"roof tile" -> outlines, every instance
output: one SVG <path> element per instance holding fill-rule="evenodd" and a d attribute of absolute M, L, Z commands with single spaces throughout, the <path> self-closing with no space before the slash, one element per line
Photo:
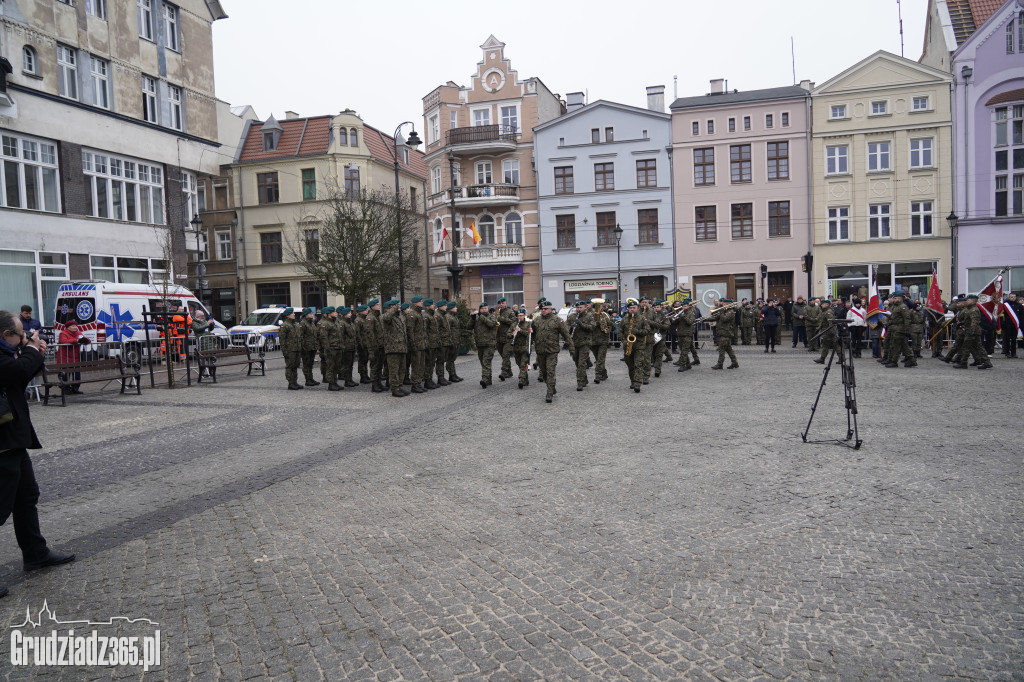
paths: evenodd
<path fill-rule="evenodd" d="M 263 123 L 251 125 L 239 159 L 242 161 L 268 160 L 300 156 L 308 156 L 327 153 L 329 145 L 331 116 L 289 119 L 278 122 L 282 129 L 277 148 L 272 151 L 264 151 L 262 137 Z"/>

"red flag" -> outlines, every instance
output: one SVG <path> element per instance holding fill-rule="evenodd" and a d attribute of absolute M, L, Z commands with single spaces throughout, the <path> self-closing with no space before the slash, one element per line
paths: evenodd
<path fill-rule="evenodd" d="M 437 249 L 436 254 L 439 254 L 443 249 L 445 239 L 448 237 L 448 230 L 444 227 L 442 229 L 442 235 Z"/>
<path fill-rule="evenodd" d="M 939 315 L 944 315 L 944 309 L 939 288 L 937 284 L 937 276 L 933 269 L 932 280 L 928 293 L 925 308 L 934 312 Z"/>
<path fill-rule="evenodd" d="M 1002 278 L 1003 269 L 996 276 L 978 295 L 978 305 L 979 309 L 988 319 L 992 323 L 998 325 L 998 322 L 1002 304 Z"/>
<path fill-rule="evenodd" d="M 876 282 L 872 271 L 869 289 L 869 300 L 866 313 L 867 315 L 867 321 L 871 328 L 875 328 L 879 324 L 882 313 L 880 309 L 880 302 Z"/>

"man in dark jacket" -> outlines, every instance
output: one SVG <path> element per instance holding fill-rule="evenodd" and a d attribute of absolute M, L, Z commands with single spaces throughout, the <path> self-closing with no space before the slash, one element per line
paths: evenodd
<path fill-rule="evenodd" d="M 792 306 L 791 312 L 793 333 L 792 340 L 792 345 L 794 349 L 801 340 L 806 348 L 807 340 L 805 316 L 807 306 L 802 296 L 798 296 L 797 300 Z"/>
<path fill-rule="evenodd" d="M 20 319 L 8 311 L 0 311 L 0 387 L 6 395 L 13 419 L 0 426 L 0 526 L 12 515 L 16 538 L 23 555 L 23 569 L 29 571 L 73 561 L 75 555 L 55 552 L 48 547 L 40 531 L 37 508 L 39 493 L 28 449 L 40 449 L 41 445 L 32 426 L 24 388 L 32 378 L 42 370 L 46 343 L 40 339 L 37 332 L 29 337 L 24 333 Z M 7 595 L 7 589 L 0 586 L 0 597 Z"/>

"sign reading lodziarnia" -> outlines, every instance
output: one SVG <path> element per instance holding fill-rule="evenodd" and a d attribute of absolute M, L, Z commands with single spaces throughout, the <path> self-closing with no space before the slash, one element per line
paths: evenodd
<path fill-rule="evenodd" d="M 144 672 L 161 665 L 162 646 L 159 624 L 146 618 L 131 618 L 124 616 L 114 616 L 104 621 L 78 620 L 61 620 L 45 601 L 33 619 L 31 607 L 26 607 L 25 618 L 22 622 L 9 628 L 10 657 L 11 665 L 17 667 L 141 667 Z"/>
<path fill-rule="evenodd" d="M 610 290 L 616 290 L 616 279 L 613 278 L 609 279 L 572 280 L 564 281 L 564 291 L 570 291 Z"/>

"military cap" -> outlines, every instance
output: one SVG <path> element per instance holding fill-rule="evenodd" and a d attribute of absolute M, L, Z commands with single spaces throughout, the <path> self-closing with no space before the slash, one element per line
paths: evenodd
<path fill-rule="evenodd" d="M 516 311 L 516 313 L 521 315 L 525 315 L 527 314 L 527 310 L 525 308 L 521 308 Z"/>
<path fill-rule="evenodd" d="M 356 311 L 359 312 L 363 312 L 368 310 L 369 308 L 366 304 L 361 304 L 356 307 Z"/>
<path fill-rule="evenodd" d="M 505 297 L 501 297 L 497 299 L 497 303 L 506 302 L 506 298 Z"/>
<path fill-rule="evenodd" d="M 326 306 L 328 307 L 324 307 L 321 311 L 322 315 L 328 315 L 336 311 L 335 307 L 331 306 Z"/>
<path fill-rule="evenodd" d="M 683 306 L 684 305 L 688 305 L 692 303 L 692 301 L 691 297 L 685 297 L 682 301 Z"/>
<path fill-rule="evenodd" d="M 587 303 L 584 299 L 580 299 L 574 302 L 576 307 L 581 307 L 586 305 Z"/>
<path fill-rule="evenodd" d="M 628 298 L 627 301 L 627 306 L 635 306 L 639 304 L 639 303 L 636 299 L 632 298 Z"/>
<path fill-rule="evenodd" d="M 436 304 L 438 308 L 444 307 L 447 305 L 447 301 L 443 299 L 436 301 Z"/>
<path fill-rule="evenodd" d="M 372 307 L 377 304 L 380 303 L 380 299 L 376 298 L 369 300 L 366 305 L 369 307 Z"/>
<path fill-rule="evenodd" d="M 295 313 L 295 309 L 291 307 L 286 307 L 282 313 L 282 317 L 286 317 L 291 314 Z"/>
<path fill-rule="evenodd" d="M 732 299 L 727 297 L 723 297 L 718 300 L 719 304 L 728 303 L 733 303 Z"/>
<path fill-rule="evenodd" d="M 489 307 L 487 303 L 483 302 L 478 306 L 478 310 L 481 309 L 489 309 Z"/>
<path fill-rule="evenodd" d="M 650 300 L 648 296 L 644 295 L 640 297 L 639 301 Z"/>
<path fill-rule="evenodd" d="M 455 309 L 457 308 L 457 304 L 455 301 L 451 301 L 447 303 L 447 308 L 450 310 Z"/>
<path fill-rule="evenodd" d="M 423 301 L 424 306 L 429 306 L 434 304 L 434 299 L 432 298 L 424 298 Z"/>
<path fill-rule="evenodd" d="M 979 295 L 977 294 L 968 294 L 965 300 L 979 300 Z"/>
<path fill-rule="evenodd" d="M 411 303 L 410 302 L 406 302 L 401 304 L 400 309 L 403 311 L 407 310 L 411 305 Z"/>
<path fill-rule="evenodd" d="M 537 301 L 538 305 L 543 304 L 546 299 L 545 297 L 542 297 Z"/>
<path fill-rule="evenodd" d="M 541 303 L 541 307 L 544 308 L 553 307 L 553 305 L 550 301 L 546 300 L 545 300 Z"/>
<path fill-rule="evenodd" d="M 347 306 L 343 306 L 338 309 L 338 313 L 341 315 L 346 315 L 350 313 L 352 309 Z"/>
<path fill-rule="evenodd" d="M 411 298 L 411 302 L 414 303 L 418 302 L 423 301 L 424 297 L 421 295 L 416 295 Z"/>

